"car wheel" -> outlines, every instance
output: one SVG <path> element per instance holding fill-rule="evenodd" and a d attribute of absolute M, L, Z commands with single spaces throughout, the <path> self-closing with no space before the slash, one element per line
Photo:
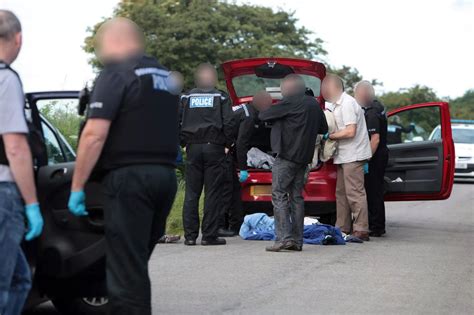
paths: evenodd
<path fill-rule="evenodd" d="M 99 315 L 106 314 L 106 310 L 108 302 L 108 299 L 105 297 L 85 297 L 81 298 L 57 298 L 52 301 L 57 310 L 62 314 L 67 315 Z"/>

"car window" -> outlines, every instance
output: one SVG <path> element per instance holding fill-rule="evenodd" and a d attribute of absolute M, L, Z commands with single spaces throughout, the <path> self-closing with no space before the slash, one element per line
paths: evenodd
<path fill-rule="evenodd" d="M 60 141 L 65 143 L 65 151 L 68 156 L 68 160 L 74 160 L 74 150 L 76 149 L 78 138 L 79 128 L 82 118 L 77 113 L 78 99 L 55 99 L 51 100 L 47 99 L 41 99 L 43 100 L 38 100 L 36 104 L 40 112 L 46 120 L 58 130 L 61 135 L 60 137 Z"/>
<path fill-rule="evenodd" d="M 236 93 L 238 97 L 252 96 L 260 91 L 265 90 L 271 94 L 274 92 L 279 92 L 282 79 L 278 78 L 265 78 L 259 77 L 254 74 L 247 74 L 243 75 L 237 76 L 232 79 L 232 83 L 234 87 Z M 304 75 L 300 74 L 304 81 L 305 81 L 306 87 L 311 89 L 316 97 L 320 95 L 320 90 L 321 80 L 317 77 L 309 75 Z"/>
<path fill-rule="evenodd" d="M 393 144 L 427 141 L 441 141 L 442 139 L 440 111 L 438 107 L 430 106 L 432 107 L 421 107 L 408 110 L 392 115 L 388 118 L 387 137 L 387 144 Z"/>
<path fill-rule="evenodd" d="M 61 147 L 57 138 L 53 131 L 46 123 L 42 122 L 42 126 L 48 158 L 48 165 L 52 165 L 65 162 L 66 160 L 63 154 Z"/>
<path fill-rule="evenodd" d="M 457 143 L 474 144 L 474 129 L 462 128 L 453 128 L 452 131 L 453 139 L 455 143 Z"/>

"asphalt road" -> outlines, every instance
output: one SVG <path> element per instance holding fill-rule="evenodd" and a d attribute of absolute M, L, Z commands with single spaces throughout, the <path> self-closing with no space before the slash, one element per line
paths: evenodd
<path fill-rule="evenodd" d="M 153 283 L 153 304 L 154 314 L 386 314 L 474 314 L 474 184 L 456 184 L 451 199 L 445 201 L 423 202 L 387 203 L 388 235 L 362 244 L 350 244 L 343 246 L 305 246 L 304 252 L 266 253 L 263 249 L 269 242 L 243 241 L 237 238 L 228 239 L 228 245 L 223 247 L 186 247 L 182 245 L 158 245 L 150 264 L 150 272 Z M 56 314 L 49 304 L 39 309 L 38 314 Z"/>

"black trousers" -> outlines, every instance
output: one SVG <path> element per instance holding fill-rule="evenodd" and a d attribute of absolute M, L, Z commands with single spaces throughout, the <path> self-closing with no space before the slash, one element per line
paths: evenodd
<path fill-rule="evenodd" d="M 199 235 L 199 230 L 200 226 L 199 217 L 199 200 L 204 186 L 205 199 L 204 197 L 204 210 L 202 222 L 202 237 L 207 240 L 216 238 L 219 222 L 219 216 L 221 212 L 222 202 L 222 193 L 226 154 L 224 146 L 206 143 L 208 144 L 191 144 L 187 146 L 186 172 L 185 177 L 186 181 L 185 192 L 185 198 L 183 208 L 183 224 L 186 239 L 195 240 Z"/>
<path fill-rule="evenodd" d="M 110 172 L 104 179 L 105 193 L 105 201 L 104 205 L 105 215 L 106 265 L 107 288 L 108 292 L 109 304 L 107 313 L 115 315 L 151 315 L 151 286 L 148 273 L 148 261 L 158 240 L 165 232 L 166 220 L 173 203 L 177 187 L 175 170 L 171 167 L 156 165 L 136 165 L 118 169 Z"/>
<path fill-rule="evenodd" d="M 225 169 L 222 199 L 223 206 L 222 207 L 222 211 L 220 215 L 220 222 L 219 227 L 238 232 L 243 222 L 243 217 L 241 197 L 241 188 L 235 163 L 235 157 L 230 153 L 226 156 L 225 163 Z"/>
<path fill-rule="evenodd" d="M 388 150 L 378 150 L 371 159 L 369 163 L 369 173 L 365 175 L 365 187 L 367 195 L 369 220 L 369 230 L 374 231 L 381 232 L 385 231 L 385 216 L 384 193 L 384 175 L 388 160 Z"/>

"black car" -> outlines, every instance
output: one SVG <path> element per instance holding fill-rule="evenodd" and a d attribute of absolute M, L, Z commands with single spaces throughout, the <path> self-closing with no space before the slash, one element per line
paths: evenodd
<path fill-rule="evenodd" d="M 47 156 L 35 165 L 37 186 L 41 208 L 45 223 L 42 235 L 36 241 L 24 243 L 24 247 L 33 275 L 33 286 L 24 309 L 28 310 L 47 300 L 51 300 L 58 310 L 63 314 L 73 315 L 78 314 L 105 314 L 106 300 L 105 277 L 104 219 L 101 198 L 102 188 L 100 182 L 90 182 L 86 188 L 88 217 L 75 217 L 68 210 L 67 206 L 75 163 L 75 152 L 58 130 L 41 115 L 38 109 L 42 103 L 48 102 L 59 106 L 63 100 L 77 103 L 79 91 L 65 91 L 63 92 L 46 92 L 26 94 L 27 105 L 27 115 L 38 129 L 42 131 L 47 150 Z"/>

